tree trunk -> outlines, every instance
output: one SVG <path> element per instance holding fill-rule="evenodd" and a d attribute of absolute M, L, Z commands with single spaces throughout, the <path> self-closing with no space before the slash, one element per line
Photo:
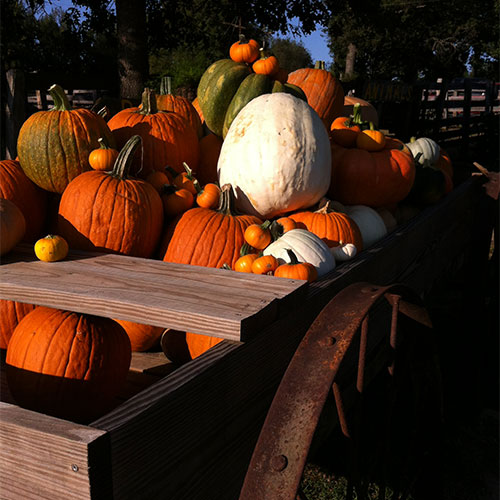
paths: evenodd
<path fill-rule="evenodd" d="M 346 57 L 345 71 L 344 80 L 348 81 L 353 78 L 354 74 L 354 68 L 356 52 L 356 47 L 353 43 L 349 43 L 348 47 L 348 51 Z"/>
<path fill-rule="evenodd" d="M 148 59 L 146 45 L 146 17 L 145 0 L 116 0 L 117 35 L 118 41 L 118 67 L 120 83 L 120 94 L 122 99 L 127 99 L 135 101 L 139 100 L 144 89 L 144 82 L 148 74 Z"/>
<path fill-rule="evenodd" d="M 24 75 L 22 71 L 17 69 L 11 69 L 6 72 L 7 87 L 6 85 L 7 95 L 5 111 L 5 135 L 6 139 L 5 148 L 5 153 L 2 157 L 9 159 L 15 159 L 17 155 L 17 140 L 20 129 L 26 118 L 26 108 L 25 104 L 26 100 L 25 81 Z"/>

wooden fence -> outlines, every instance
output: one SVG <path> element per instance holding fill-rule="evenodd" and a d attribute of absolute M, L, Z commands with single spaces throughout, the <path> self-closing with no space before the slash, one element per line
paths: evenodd
<path fill-rule="evenodd" d="M 420 82 L 413 85 L 382 81 L 367 81 L 357 95 L 372 103 L 378 111 L 380 127 L 404 141 L 408 141 L 413 136 L 417 137 L 424 136 L 432 138 L 445 147 L 454 151 L 457 156 L 464 156 L 471 147 L 484 152 L 491 156 L 498 156 L 498 134 L 500 111 L 499 101 L 500 83 L 489 80 L 460 78 L 451 81 L 429 82 Z M 2 140 L 2 158 L 16 157 L 16 138 L 23 121 L 34 111 L 51 109 L 52 100 L 47 91 L 38 89 L 25 89 L 23 80 L 14 71 L 7 75 L 9 95 L 7 101 L 6 110 L 2 119 L 5 126 L 6 133 Z M 112 97 L 109 91 L 102 89 L 66 89 L 71 106 L 97 109 L 102 105 L 106 104 L 113 114 L 121 109 L 138 104 Z"/>

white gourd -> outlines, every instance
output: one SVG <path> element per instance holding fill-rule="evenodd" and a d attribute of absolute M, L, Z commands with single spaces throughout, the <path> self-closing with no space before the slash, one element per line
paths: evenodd
<path fill-rule="evenodd" d="M 441 150 L 439 145 L 433 140 L 425 137 L 421 137 L 417 139 L 412 138 L 412 140 L 408 143 L 406 145 L 411 152 L 414 158 L 417 159 L 417 162 L 422 165 L 427 164 L 434 165 L 439 159 Z M 420 153 L 420 156 L 417 155 Z"/>
<path fill-rule="evenodd" d="M 283 234 L 282 236 L 268 246 L 263 252 L 264 255 L 272 255 L 277 258 L 280 263 L 289 263 L 290 259 L 286 249 L 291 249 L 296 256 L 299 262 L 307 262 L 315 266 L 318 272 L 318 277 L 323 275 L 335 268 L 336 264 L 335 259 L 324 241 L 314 234 L 304 229 L 293 229 Z"/>
<path fill-rule="evenodd" d="M 357 253 L 357 249 L 355 245 L 351 243 L 345 243 L 340 242 L 339 246 L 331 247 L 330 250 L 336 261 L 343 262 L 352 259 Z"/>
<path fill-rule="evenodd" d="M 328 135 L 323 123 L 317 114 L 307 103 L 287 93 L 263 94 L 248 103 L 239 113 L 232 123 L 222 146 L 218 162 L 218 176 L 220 185 L 232 184 L 235 195 L 237 209 L 241 212 L 258 216 L 264 219 L 270 219 L 282 214 L 314 205 L 328 191 L 331 175 L 331 153 Z"/>
<path fill-rule="evenodd" d="M 363 241 L 363 247 L 364 249 L 370 246 L 385 236 L 388 232 L 385 222 L 375 209 L 364 205 L 344 205 L 337 201 L 333 201 L 332 204 L 336 210 L 345 213 L 356 222 L 360 230 Z"/>

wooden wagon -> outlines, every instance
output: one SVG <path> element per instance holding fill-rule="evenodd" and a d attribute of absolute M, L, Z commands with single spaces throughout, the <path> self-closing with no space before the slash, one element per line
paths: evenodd
<path fill-rule="evenodd" d="M 313 283 L 249 275 L 122 256 L 73 252 L 66 261 L 48 264 L 36 260 L 29 248 L 20 246 L 3 260 L 0 270 L 0 298 L 27 302 L 211 335 L 226 339 L 203 355 L 180 367 L 173 365 L 162 352 L 134 353 L 123 397 L 112 411 L 90 424 L 82 425 L 19 408 L 11 399 L 4 376 L 3 357 L 0 414 L 0 498 L 5 499 L 212 499 L 238 499 L 259 433 L 283 374 L 311 323 L 337 293 L 353 283 L 367 282 L 381 286 L 400 282 L 414 289 L 432 310 L 444 309 L 443 301 L 436 300 L 439 290 L 462 292 L 480 285 L 492 238 L 487 203 L 480 180 L 471 177 L 435 206 L 428 208 L 349 261 Z M 463 327 L 474 313 L 474 294 L 466 292 L 471 310 L 461 309 Z M 457 338 L 466 333 L 455 330 L 452 334 Z"/>

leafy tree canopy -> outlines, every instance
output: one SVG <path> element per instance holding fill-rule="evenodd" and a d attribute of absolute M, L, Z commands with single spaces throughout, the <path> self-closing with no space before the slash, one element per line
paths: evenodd
<path fill-rule="evenodd" d="M 277 58 L 280 63 L 280 66 L 284 68 L 289 72 L 295 71 L 297 69 L 307 67 L 312 67 L 313 65 L 312 57 L 308 50 L 302 44 L 286 38 L 274 38 L 271 43 L 271 51 Z"/>
<path fill-rule="evenodd" d="M 482 2 L 472 2 L 466 0 L 352 0 L 329 0 L 333 13 L 328 24 L 331 51 L 335 56 L 336 72 L 343 73 L 349 44 L 355 44 L 356 50 L 355 71 L 359 77 L 377 79 L 395 79 L 410 83 L 421 76 L 427 79 L 448 78 L 467 75 L 469 67 L 474 75 L 494 79 L 498 78 L 499 58 L 498 36 L 499 0 L 486 0 Z"/>

